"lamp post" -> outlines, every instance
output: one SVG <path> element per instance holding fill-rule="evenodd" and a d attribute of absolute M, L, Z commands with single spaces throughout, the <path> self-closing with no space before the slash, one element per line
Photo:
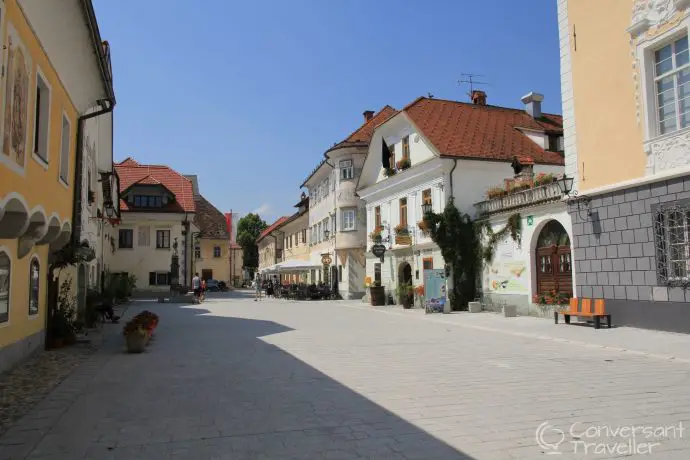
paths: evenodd
<path fill-rule="evenodd" d="M 574 181 L 574 178 L 570 177 L 568 177 L 564 174 L 561 178 L 557 180 L 558 185 L 560 190 L 564 195 L 569 196 L 572 190 Z"/>

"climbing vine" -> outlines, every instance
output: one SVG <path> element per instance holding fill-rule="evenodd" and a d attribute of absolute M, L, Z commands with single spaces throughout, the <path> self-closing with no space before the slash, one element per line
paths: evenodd
<path fill-rule="evenodd" d="M 476 278 L 480 264 L 480 246 L 479 238 L 480 234 L 470 216 L 466 214 L 461 214 L 455 206 L 453 198 L 450 198 L 442 214 L 429 213 L 425 216 L 432 239 L 439 247 L 445 262 L 451 266 L 452 289 L 449 298 L 453 310 L 467 309 L 467 302 L 474 300 L 476 293 Z"/>
<path fill-rule="evenodd" d="M 486 234 L 488 240 L 486 246 L 481 248 L 481 254 L 484 261 L 488 263 L 491 263 L 495 254 L 496 247 L 508 234 L 514 242 L 520 244 L 522 225 L 521 215 L 517 213 L 509 216 L 507 223 L 503 228 L 496 232 L 494 232 L 489 222 L 485 221 L 481 222 L 480 226 Z"/>
<path fill-rule="evenodd" d="M 519 243 L 522 229 L 521 224 L 521 215 L 517 213 L 510 216 L 506 225 L 495 233 L 487 221 L 473 221 L 468 214 L 461 214 L 455 206 L 453 198 L 450 198 L 443 212 L 439 214 L 431 213 L 426 214 L 424 218 L 426 225 L 429 229 L 432 240 L 438 245 L 445 261 L 451 268 L 452 289 L 449 296 L 453 310 L 462 310 L 467 308 L 467 303 L 475 299 L 480 281 L 478 277 L 483 262 L 491 263 L 498 243 L 509 235 L 514 241 Z M 488 240 L 485 246 L 481 243 L 482 235 L 485 231 Z"/>

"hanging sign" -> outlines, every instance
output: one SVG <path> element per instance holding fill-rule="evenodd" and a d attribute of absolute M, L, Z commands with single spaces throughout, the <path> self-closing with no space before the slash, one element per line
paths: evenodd
<path fill-rule="evenodd" d="M 382 244 L 374 244 L 371 250 L 374 255 L 381 258 L 383 257 L 386 251 L 386 247 Z"/>
<path fill-rule="evenodd" d="M 332 263 L 332 259 L 330 255 L 331 254 L 323 254 L 321 260 L 323 265 L 329 265 Z"/>

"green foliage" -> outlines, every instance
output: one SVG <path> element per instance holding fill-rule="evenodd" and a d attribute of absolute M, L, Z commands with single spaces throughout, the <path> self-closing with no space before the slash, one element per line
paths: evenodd
<path fill-rule="evenodd" d="M 498 243 L 510 234 L 512 240 L 519 243 L 521 238 L 522 224 L 521 215 L 517 213 L 509 216 L 507 224 L 500 230 L 494 233 L 492 228 L 488 221 L 485 221 L 480 224 L 480 229 L 482 229 L 486 232 L 487 240 L 487 245 L 482 248 L 482 259 L 488 263 L 491 263 L 495 254 L 495 250 Z"/>
<path fill-rule="evenodd" d="M 430 231 L 432 240 L 439 246 L 444 259 L 452 268 L 451 272 L 452 280 L 452 290 L 449 294 L 449 299 L 454 310 L 466 309 L 467 303 L 475 298 L 476 288 L 476 277 L 479 270 L 481 246 L 479 240 L 479 233 L 469 215 L 460 213 L 454 204 L 454 200 L 451 196 L 443 212 L 439 214 L 430 213 L 425 216 L 425 220 L 429 222 Z"/>
<path fill-rule="evenodd" d="M 58 307 L 49 318 L 49 327 L 52 338 L 66 339 L 74 335 L 76 331 L 74 324 L 76 308 L 76 299 L 71 290 L 72 286 L 72 278 L 68 277 L 61 283 L 58 298 Z"/>
<path fill-rule="evenodd" d="M 256 241 L 261 232 L 267 227 L 266 222 L 260 218 L 259 214 L 250 213 L 239 220 L 237 232 L 237 242 L 243 249 L 243 264 L 245 267 L 254 268 L 258 267 L 258 249 Z"/>
<path fill-rule="evenodd" d="M 107 272 L 105 278 L 104 287 L 102 295 L 103 299 L 110 301 L 122 301 L 131 296 L 133 290 L 136 286 L 137 277 L 133 274 L 126 276 L 120 273 L 113 273 Z"/>

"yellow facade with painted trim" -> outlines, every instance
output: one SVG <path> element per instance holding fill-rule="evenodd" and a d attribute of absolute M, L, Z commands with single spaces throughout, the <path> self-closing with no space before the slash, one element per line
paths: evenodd
<path fill-rule="evenodd" d="M 580 192 L 644 176 L 647 157 L 643 149 L 643 126 L 636 117 L 636 90 L 635 83 L 638 71 L 635 67 L 630 35 L 626 30 L 631 23 L 631 1 L 569 0 L 567 5 L 575 116 L 577 121 L 576 128 L 577 164 Z"/>
<path fill-rule="evenodd" d="M 228 240 L 218 239 L 209 239 L 203 238 L 199 240 L 200 258 L 196 259 L 194 263 L 196 272 L 202 277 L 204 270 L 208 270 L 212 271 L 212 278 L 219 281 L 224 281 L 231 286 L 230 274 L 229 247 Z M 219 257 L 215 257 L 214 250 L 215 246 L 220 249 L 220 253 Z"/>
<path fill-rule="evenodd" d="M 49 59 L 18 5 L 16 0 L 6 0 L 0 7 L 2 15 L 1 30 L 4 45 L 3 60 L 6 71 L 0 86 L 0 105 L 3 109 L 0 124 L 2 135 L 0 139 L 0 156 L 4 156 L 0 164 L 0 200 L 12 194 L 24 201 L 29 210 L 34 211 L 40 206 L 46 217 L 56 216 L 61 224 L 71 225 L 73 205 L 73 190 L 76 144 L 77 112 Z M 0 324 L 0 349 L 41 332 L 45 327 L 46 315 L 48 259 L 49 245 L 35 245 L 28 255 L 18 259 L 18 239 L 0 239 L 0 250 L 8 256 L 11 262 L 9 289 L 9 320 Z M 33 156 L 35 109 L 37 73 L 38 68 L 50 89 L 49 126 L 47 139 L 48 153 L 47 164 Z M 39 312 L 34 316 L 28 315 L 29 293 L 29 265 L 32 258 L 37 258 L 40 264 Z M 17 149 L 13 149 L 12 155 L 5 155 L 4 144 L 8 139 L 6 124 L 8 107 L 17 123 L 9 130 L 16 136 L 11 145 L 19 145 L 17 130 L 23 131 L 23 160 L 18 161 Z M 69 122 L 69 158 L 66 184 L 60 181 L 60 155 L 62 143 L 63 113 Z M 23 62 L 27 71 L 26 79 L 8 64 L 9 54 L 12 49 L 20 54 L 13 54 L 13 62 Z M 12 105 L 8 106 L 8 93 L 13 99 Z M 13 81 L 11 91 L 7 87 L 8 81 Z M 23 116 L 17 117 L 17 112 Z"/>

